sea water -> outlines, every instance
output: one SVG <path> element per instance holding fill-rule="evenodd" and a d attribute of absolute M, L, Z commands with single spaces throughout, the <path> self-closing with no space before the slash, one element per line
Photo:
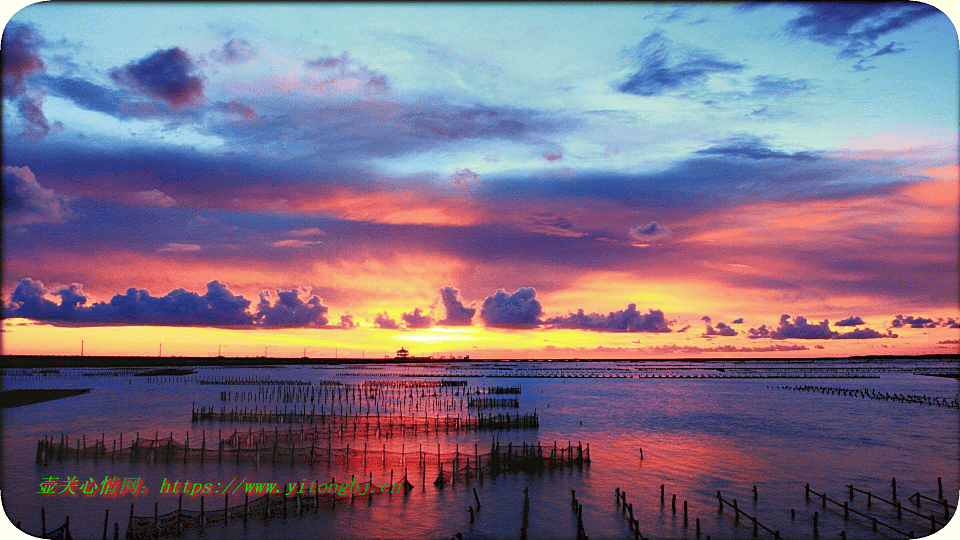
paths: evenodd
<path fill-rule="evenodd" d="M 737 498 L 740 510 L 786 538 L 812 538 L 815 511 L 820 538 L 886 538 L 883 529 L 874 534 L 869 520 L 853 515 L 846 521 L 841 507 L 805 497 L 805 486 L 919 537 L 929 534 L 929 520 L 907 514 L 898 521 L 895 508 L 875 500 L 869 509 L 858 491 L 850 501 L 848 485 L 891 500 L 894 477 L 903 508 L 918 509 L 908 498 L 918 492 L 937 499 L 939 477 L 950 506 L 956 506 L 960 484 L 960 412 L 955 408 L 776 388 L 806 385 L 958 399 L 958 380 L 920 374 L 925 369 L 956 368 L 956 361 L 766 362 L 732 360 L 720 362 L 491 362 L 378 365 L 198 367 L 196 374 L 180 377 L 138 377 L 112 368 L 62 369 L 56 374 L 36 376 L 37 370 L 6 371 L 2 388 L 92 388 L 89 394 L 3 410 L 0 492 L 8 519 L 38 537 L 44 506 L 48 531 L 70 518 L 70 531 L 76 539 L 102 539 L 106 511 L 110 539 L 116 522 L 124 536 L 131 508 L 138 517 L 177 511 L 179 497 L 160 493 L 164 480 L 208 484 L 216 494 L 205 497 L 205 510 L 223 509 L 223 490 L 232 482 L 287 482 L 374 477 L 377 492 L 389 474 L 377 464 L 376 451 L 425 448 L 426 475 L 422 475 L 416 458 L 407 461 L 412 491 L 337 499 L 335 507 L 298 515 L 253 518 L 184 531 L 181 537 L 220 539 L 243 538 L 450 538 L 459 532 L 467 539 L 520 538 L 525 487 L 530 499 L 527 539 L 577 538 L 577 513 L 571 508 L 572 489 L 582 507 L 583 528 L 590 538 L 634 538 L 615 492 L 623 489 L 644 538 L 696 538 L 695 521 L 700 520 L 701 538 L 753 538 L 752 520 L 726 506 L 720 513 L 717 491 L 729 502 Z M 348 433 L 329 442 L 334 448 L 370 446 L 368 464 L 356 459 L 349 464 L 241 462 L 205 458 L 205 463 L 93 459 L 35 462 L 38 439 L 69 435 L 72 448 L 81 437 L 105 439 L 108 453 L 121 432 L 127 448 L 135 437 L 169 436 L 198 448 L 204 435 L 209 448 L 216 448 L 217 431 L 288 429 L 289 423 L 191 422 L 191 407 L 298 407 L 305 405 L 221 401 L 221 392 L 257 391 L 258 386 L 198 385 L 197 380 L 214 376 L 282 381 L 360 383 L 366 381 L 467 381 L 467 388 L 520 385 L 521 394 L 476 397 L 518 398 L 520 407 L 487 412 L 538 413 L 540 428 L 449 433 L 443 430 L 368 439 Z M 513 473 L 437 487 L 436 453 L 489 451 L 495 437 L 502 447 L 541 443 L 545 447 L 590 444 L 590 464 L 532 474 Z M 118 497 L 41 494 L 45 478 L 69 479 L 140 478 L 148 493 Z M 940 506 L 925 501 L 919 512 L 943 518 Z M 183 509 L 200 510 L 199 497 L 183 497 Z M 474 487 L 482 504 L 471 523 L 468 507 L 475 506 Z M 229 497 L 230 506 L 243 503 L 242 489 Z M 761 528 L 760 538 L 774 537 Z"/>

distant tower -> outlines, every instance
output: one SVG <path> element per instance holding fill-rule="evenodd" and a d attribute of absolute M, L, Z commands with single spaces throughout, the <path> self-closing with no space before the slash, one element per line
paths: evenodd
<path fill-rule="evenodd" d="M 84 342 L 82 339 L 81 344 L 81 357 L 84 356 Z"/>
<path fill-rule="evenodd" d="M 396 356 L 398 358 L 408 358 L 410 353 L 405 348 L 401 347 L 402 348 L 397 351 Z"/>

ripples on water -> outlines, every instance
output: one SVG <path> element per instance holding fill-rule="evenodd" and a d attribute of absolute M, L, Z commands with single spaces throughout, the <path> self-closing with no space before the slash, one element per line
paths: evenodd
<path fill-rule="evenodd" d="M 615 488 L 624 489 L 645 538 L 695 538 L 695 518 L 701 518 L 702 538 L 752 538 L 752 523 L 745 517 L 736 525 L 731 508 L 718 513 L 717 490 L 785 538 L 811 538 L 813 513 L 818 511 L 820 538 L 885 538 L 859 517 L 844 522 L 842 509 L 804 500 L 804 484 L 841 502 L 847 499 L 847 484 L 889 498 L 895 476 L 900 501 L 917 492 L 936 498 L 938 476 L 951 505 L 955 505 L 960 484 L 960 423 L 959 409 L 780 389 L 773 386 L 813 385 L 958 399 L 957 380 L 914 374 L 916 367 L 957 368 L 950 362 L 795 363 L 727 362 L 719 363 L 521 363 L 235 368 L 199 368 L 195 376 L 151 378 L 127 376 L 83 377 L 116 369 L 60 369 L 60 376 L 4 376 L 3 388 L 93 388 L 90 394 L 3 411 L 2 495 L 7 518 L 37 537 L 40 531 L 40 507 L 45 505 L 47 527 L 52 530 L 70 516 L 75 539 L 100 539 L 106 510 L 124 535 L 131 504 L 139 517 L 177 510 L 177 497 L 158 494 L 163 478 L 217 484 L 243 477 L 265 482 L 350 476 L 385 478 L 390 472 L 352 463 L 350 470 L 307 464 L 164 463 L 154 464 L 89 460 L 34 463 L 37 441 L 45 435 L 98 438 L 104 433 L 108 447 L 123 432 L 125 447 L 138 431 L 142 437 L 173 434 L 180 441 L 188 434 L 195 447 L 206 430 L 208 444 L 220 427 L 225 433 L 248 428 L 251 423 L 190 422 L 191 404 L 216 407 L 253 404 L 220 400 L 221 392 L 247 390 L 239 386 L 197 385 L 198 377 L 257 377 L 274 380 L 335 381 L 350 385 L 369 380 L 436 381 L 438 376 L 467 381 L 469 386 L 522 386 L 519 397 L 520 409 L 496 409 L 492 412 L 538 412 L 540 429 L 406 435 L 372 440 L 368 444 L 391 451 L 419 446 L 453 452 L 454 447 L 489 449 L 494 435 L 501 443 L 590 444 L 592 464 L 533 475 L 511 474 L 438 489 L 434 485 L 436 462 L 428 464 L 426 486 L 411 469 L 411 492 L 338 502 L 334 510 L 219 525 L 183 534 L 189 538 L 449 538 L 459 531 L 468 539 L 519 538 L 524 487 L 530 487 L 529 539 L 576 538 L 577 514 L 571 511 L 571 489 L 583 506 L 583 525 L 590 538 L 633 538 L 623 513 L 616 505 Z M 48 477 L 141 477 L 151 493 L 136 497 L 53 497 L 36 494 L 42 481 Z M 882 520 L 922 536 L 929 532 L 929 521 L 910 518 L 898 523 L 894 513 L 875 503 L 870 510 Z M 474 504 L 472 489 L 476 487 L 483 506 L 471 524 L 467 507 Z M 363 439 L 347 434 L 332 446 L 363 445 Z M 222 496 L 206 499 L 207 509 L 223 508 Z M 651 376 L 703 375 L 723 378 L 643 378 Z M 199 509 L 199 500 L 185 497 L 184 509 Z M 852 506 L 866 512 L 864 496 L 856 495 Z M 683 526 L 682 501 L 688 501 L 689 522 Z M 853 375 L 871 378 L 796 378 Z M 677 494 L 677 513 L 672 513 L 672 495 Z M 664 484 L 665 504 L 660 504 L 660 486 Z M 923 514 L 938 510 L 925 502 Z M 777 375 L 784 378 L 734 378 Z"/>

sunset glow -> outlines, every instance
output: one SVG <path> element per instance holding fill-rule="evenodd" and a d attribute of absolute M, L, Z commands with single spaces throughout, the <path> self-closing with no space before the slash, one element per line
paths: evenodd
<path fill-rule="evenodd" d="M 385 358 L 405 346 L 414 356 L 497 358 L 799 357 L 960 352 L 958 297 L 958 41 L 951 19 L 928 4 L 773 4 L 508 5 L 178 5 L 35 4 L 15 13 L 3 35 L 3 354 L 80 354 L 131 355 Z"/>

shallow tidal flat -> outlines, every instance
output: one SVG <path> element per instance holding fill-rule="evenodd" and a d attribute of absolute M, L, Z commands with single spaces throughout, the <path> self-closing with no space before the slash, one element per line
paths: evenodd
<path fill-rule="evenodd" d="M 9 519 L 36 537 L 70 521 L 71 536 L 82 540 L 131 534 L 133 538 L 451 538 L 576 538 L 579 532 L 591 538 L 753 538 L 754 522 L 760 538 L 826 538 L 890 538 L 927 535 L 954 515 L 959 487 L 958 380 L 936 376 L 957 369 L 949 360 L 756 362 L 730 361 L 709 362 L 496 362 L 238 367 L 195 366 L 196 373 L 152 372 L 144 368 L 78 368 L 6 370 L 3 388 L 25 391 L 76 386 L 79 379 L 94 390 L 69 399 L 3 410 L 3 505 Z M 45 481 L 59 492 L 74 477 L 77 494 L 41 493 Z M 311 488 L 336 482 L 341 487 L 336 494 Z M 114 492 L 103 490 L 111 478 L 119 479 Z"/>

